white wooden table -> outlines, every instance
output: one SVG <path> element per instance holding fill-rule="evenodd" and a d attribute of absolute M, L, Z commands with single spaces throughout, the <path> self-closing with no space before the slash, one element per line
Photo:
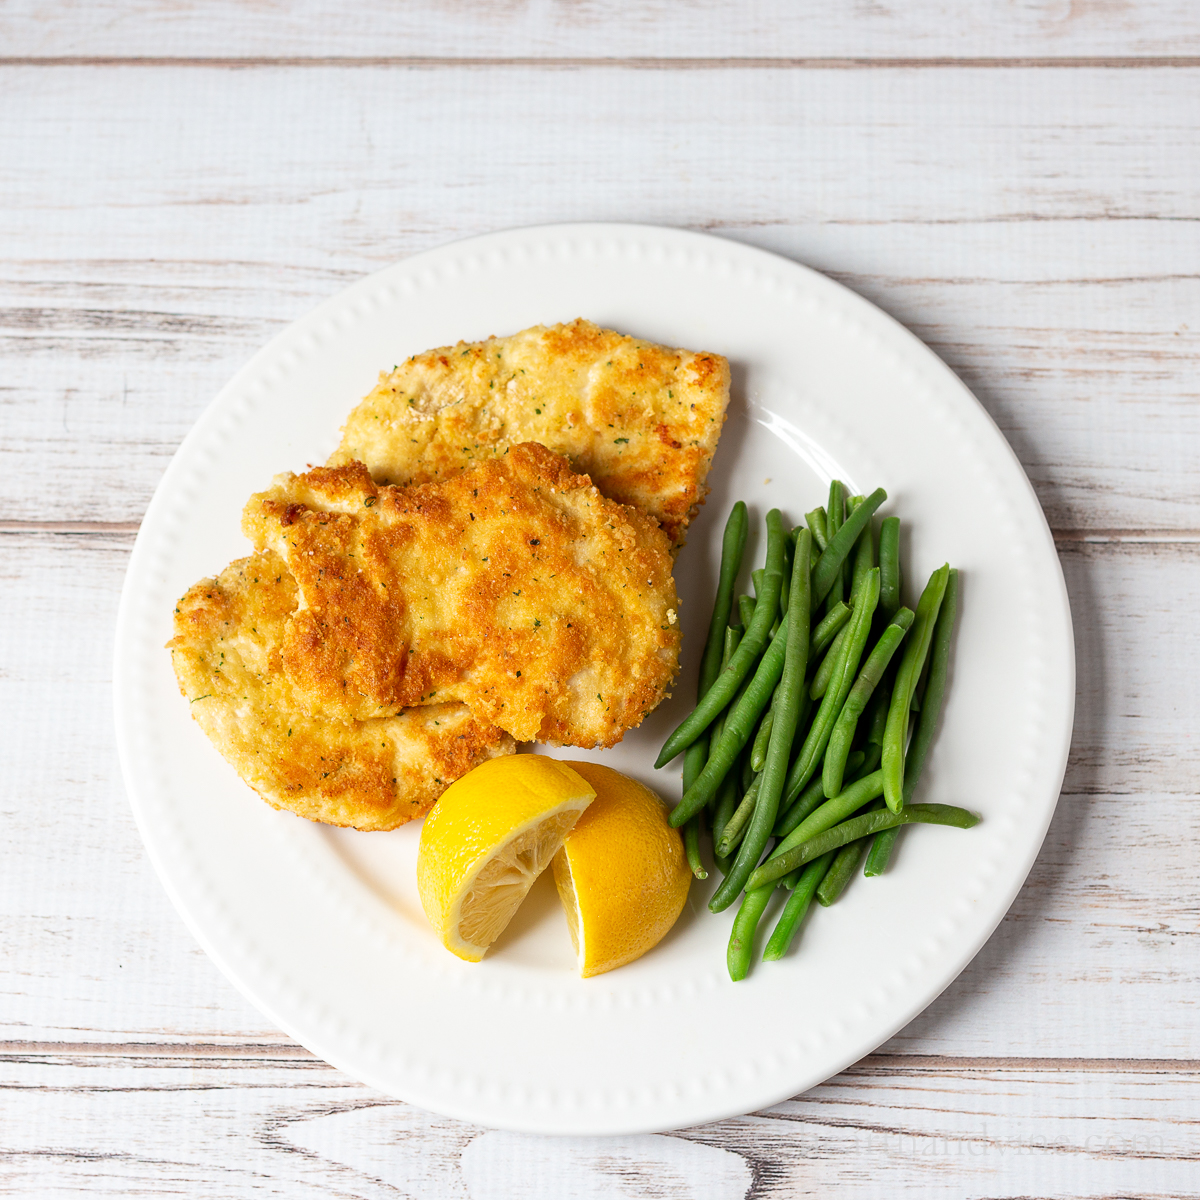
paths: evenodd
<path fill-rule="evenodd" d="M 0 1193 L 22 1196 L 654 1197 L 881 1196 L 1200 1196 L 1200 928 L 1197 577 L 1200 554 L 1200 16 L 1193 0 L 862 3 L 567 0 L 238 4 L 233 0 L 0 1 L 0 897 Z M 875 1054 L 821 1087 L 766 1112 L 673 1134 L 606 1140 L 530 1138 L 472 1127 L 384 1098 L 318 1061 L 270 1027 L 218 974 L 176 917 L 141 850 L 115 761 L 110 712 L 111 627 L 128 552 L 152 490 L 175 447 L 219 386 L 271 334 L 358 276 L 453 238 L 517 224 L 596 218 L 698 227 L 784 253 L 840 279 L 904 321 L 963 375 L 1017 449 L 1055 531 L 1075 610 L 1079 685 L 1074 747 L 1057 816 L 1025 890 L 980 956 L 926 1013 Z"/>

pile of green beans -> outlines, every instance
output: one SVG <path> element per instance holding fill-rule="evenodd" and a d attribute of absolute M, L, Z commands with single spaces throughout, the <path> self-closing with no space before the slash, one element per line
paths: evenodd
<path fill-rule="evenodd" d="M 735 594 L 750 525 L 747 506 L 734 504 L 724 531 L 717 593 L 697 683 L 697 706 L 664 743 L 656 768 L 683 754 L 683 795 L 669 822 L 683 829 L 688 862 L 696 879 L 707 879 L 700 842 L 707 823 L 716 867 L 724 877 L 708 904 L 717 913 L 741 899 L 726 954 L 731 979 L 745 979 L 753 963 L 757 928 L 779 889 L 787 896 L 762 958 L 772 962 L 786 955 L 815 897 L 823 907 L 836 901 L 864 860 L 868 878 L 885 872 L 902 826 L 917 823 L 969 828 L 980 818 L 961 807 L 912 803 L 938 724 L 945 692 L 958 600 L 958 573 L 946 564 L 934 571 L 914 608 L 904 607 L 901 597 L 900 520 L 887 515 L 876 535 L 874 515 L 888 497 L 881 487 L 868 496 L 849 495 L 841 481 L 832 480 L 826 505 L 805 513 L 805 523 L 788 530 L 778 509 L 767 513 L 765 563 L 750 574 L 753 594 Z"/>

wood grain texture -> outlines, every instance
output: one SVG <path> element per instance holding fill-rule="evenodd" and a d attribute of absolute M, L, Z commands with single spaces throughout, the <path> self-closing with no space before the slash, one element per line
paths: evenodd
<path fill-rule="evenodd" d="M 650 1196 L 660 1200 L 733 1200 L 826 1195 L 944 1197 L 1200 1196 L 1194 1114 L 1200 1099 L 1200 1064 L 1115 1061 L 1097 1063 L 872 1056 L 822 1086 L 765 1112 L 667 1135 L 587 1139 L 537 1137 L 482 1129 L 386 1099 L 320 1062 L 302 1057 L 153 1054 L 39 1053 L 0 1047 L 0 1187 L 49 1200 L 86 1194 L 185 1195 L 198 1198 L 270 1195 L 368 1200 L 403 1197 L 425 1200 L 566 1200 Z"/>
<path fill-rule="evenodd" d="M 1185 0 L 1041 0 L 964 5 L 942 0 L 908 0 L 903 4 L 826 5 L 812 0 L 751 0 L 734 6 L 725 0 L 697 0 L 681 5 L 666 0 L 632 5 L 615 0 L 460 0 L 447 4 L 429 0 L 400 4 L 371 0 L 348 9 L 327 0 L 304 0 L 249 6 L 231 0 L 148 3 L 143 0 L 102 0 L 94 5 L 68 0 L 10 0 L 0 14 L 0 45 L 8 56 L 330 56 L 538 57 L 848 57 L 854 59 L 960 57 L 1171 56 L 1200 53 L 1194 13 Z"/>
<path fill-rule="evenodd" d="M 0 1192 L 36 1198 L 87 1195 L 533 1197 L 999 1196 L 1198 1196 L 1200 915 L 1194 900 L 1199 648 L 1191 617 L 1200 537 L 1199 24 L 1191 0 L 1048 0 L 968 6 L 925 0 L 900 5 L 579 0 L 366 4 L 17 0 L 0 11 L 0 627 L 0 815 Z M 451 239 L 507 226 L 574 219 L 637 220 L 706 229 L 774 250 L 833 275 L 901 319 L 967 380 L 1016 449 L 1057 532 L 1076 623 L 1079 685 L 1076 728 L 1063 799 L 1031 877 L 989 944 L 945 994 L 883 1049 L 823 1087 L 767 1112 L 661 1138 L 544 1140 L 479 1129 L 390 1101 L 309 1057 L 244 1002 L 191 940 L 147 863 L 124 796 L 110 730 L 111 629 L 132 535 L 169 456 L 218 387 L 274 332 L 362 274 Z"/>
<path fill-rule="evenodd" d="M 980 955 L 947 993 L 891 1043 L 893 1050 L 950 1054 L 1193 1057 L 1200 981 L 1200 918 L 1195 905 L 1191 854 L 1164 851 L 1200 840 L 1194 781 L 1200 764 L 1192 717 L 1197 708 L 1200 644 L 1191 632 L 1191 609 L 1174 602 L 1196 577 L 1200 544 L 1076 543 L 1063 548 L 1079 639 L 1077 724 L 1067 786 L 1042 854 L 1011 911 Z M 0 939 L 9 950 L 0 959 L 0 1040 L 83 1042 L 145 1040 L 214 1042 L 282 1040 L 221 978 L 179 922 L 147 863 L 124 796 L 110 733 L 111 634 L 130 536 L 26 533 L 0 534 L 0 574 L 6 597 L 6 620 L 0 628 L 0 710 L 8 714 L 7 754 L 0 756 L 0 807 L 7 836 L 0 846 Z M 887 879 L 855 886 L 888 887 Z"/>
<path fill-rule="evenodd" d="M 1053 525 L 1065 529 L 1200 529 L 1198 362 L 1200 358 L 1200 200 L 1200 71 L 875 71 L 867 73 L 488 70 L 461 75 L 429 70 L 212 71 L 0 69 L 4 105 L 24 118 L 0 126 L 0 245 L 0 349 L 7 366 L 0 384 L 0 520 L 46 520 L 41 464 L 54 462 L 62 489 L 54 519 L 136 522 L 173 449 L 219 386 L 274 332 L 350 281 L 416 251 L 490 228 L 576 218 L 635 219 L 710 229 L 766 247 L 830 272 L 910 325 L 972 385 L 1021 456 Z"/>

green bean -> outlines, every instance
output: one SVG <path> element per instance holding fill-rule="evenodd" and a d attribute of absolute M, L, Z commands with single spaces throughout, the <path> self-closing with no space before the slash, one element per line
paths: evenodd
<path fill-rule="evenodd" d="M 739 645 L 744 633 L 743 627 L 731 625 L 725 629 L 721 661 L 721 670 L 725 669 Z M 724 713 L 715 718 L 709 731 L 712 742 L 718 741 Z"/>
<path fill-rule="evenodd" d="M 811 533 L 813 541 L 822 552 L 826 549 L 828 541 L 828 527 L 826 510 L 822 507 L 818 507 L 805 515 L 805 521 Z"/>
<path fill-rule="evenodd" d="M 773 834 L 776 838 L 785 838 L 806 818 L 827 800 L 822 789 L 821 776 L 816 776 L 777 821 Z M 855 750 L 848 756 L 846 767 L 846 772 L 853 782 L 877 769 L 877 762 L 868 770 L 864 769 L 867 759 L 863 752 Z"/>
<path fill-rule="evenodd" d="M 714 843 L 715 852 L 722 857 L 728 857 L 741 841 L 756 805 L 761 782 L 761 773 L 751 783 L 741 801 L 725 824 L 719 840 Z"/>
<path fill-rule="evenodd" d="M 783 545 L 785 538 L 779 509 L 772 509 L 766 517 L 767 533 L 766 572 L 761 593 L 756 603 L 753 618 L 736 652 L 725 669 L 693 711 L 670 736 L 656 760 L 656 767 L 663 766 L 699 737 L 720 711 L 727 706 L 740 684 L 763 652 L 777 609 L 782 580 Z"/>
<path fill-rule="evenodd" d="M 908 803 L 914 794 L 935 734 L 944 698 L 948 669 L 948 662 L 957 608 L 958 571 L 952 568 L 948 574 L 944 595 L 933 633 L 927 683 L 917 729 L 906 755 L 904 789 L 904 802 Z"/>
<path fill-rule="evenodd" d="M 917 605 L 916 618 L 898 670 L 890 704 L 884 738 L 882 760 L 885 783 L 885 801 L 894 814 L 904 806 L 904 778 L 906 741 L 911 700 L 926 658 L 948 580 L 949 568 L 947 563 L 933 573 Z"/>
<path fill-rule="evenodd" d="M 865 753 L 861 751 L 852 752 L 847 761 L 846 774 L 853 783 L 878 769 L 881 759 L 881 746 L 877 743 L 868 742 L 864 757 L 858 765 L 854 765 L 855 755 Z"/>
<path fill-rule="evenodd" d="M 782 958 L 787 951 L 810 906 L 812 899 L 835 856 L 835 850 L 828 853 L 808 864 L 804 869 L 795 888 L 790 895 L 764 951 L 763 961 L 776 961 Z"/>
<path fill-rule="evenodd" d="M 853 609 L 843 603 L 831 608 L 813 631 L 810 643 L 810 664 L 834 640 L 837 634 L 849 619 Z"/>
<path fill-rule="evenodd" d="M 803 738 L 807 731 L 808 726 L 807 721 L 813 702 L 806 689 L 802 689 L 801 709 L 797 726 L 796 739 L 793 746 L 793 751 L 798 751 L 803 742 Z"/>
<path fill-rule="evenodd" d="M 810 529 L 810 571 L 815 565 L 819 558 L 821 551 Z M 800 532 L 805 526 L 796 526 L 792 531 L 792 541 L 794 546 Z"/>
<path fill-rule="evenodd" d="M 727 965 L 731 980 L 740 981 L 746 977 L 753 957 L 753 940 L 760 919 L 775 889 L 767 886 L 757 892 L 747 893 L 733 923 L 727 951 Z"/>
<path fill-rule="evenodd" d="M 787 639 L 785 626 L 776 636 L 759 662 L 757 669 L 727 714 L 719 740 L 710 744 L 709 758 L 703 770 L 691 787 L 687 790 L 669 818 L 671 824 L 677 827 L 708 802 L 748 741 L 762 712 L 766 707 L 784 670 Z"/>
<path fill-rule="evenodd" d="M 762 591 L 763 583 L 766 573 L 766 567 L 761 567 L 751 571 L 751 580 L 754 591 L 754 597 L 756 602 Z"/>
<path fill-rule="evenodd" d="M 892 673 L 891 665 L 872 698 L 868 710 L 868 722 L 867 745 L 869 751 L 868 760 L 872 763 L 871 770 L 876 769 L 881 761 L 882 747 L 892 687 L 890 677 Z M 899 831 L 899 827 L 876 834 L 864 868 L 865 873 L 872 873 L 872 864 L 878 861 L 885 865 Z"/>
<path fill-rule="evenodd" d="M 927 656 L 923 669 L 916 686 L 910 706 L 910 713 L 916 714 L 920 712 L 923 702 L 929 669 L 929 657 Z"/>
<path fill-rule="evenodd" d="M 886 869 L 901 831 L 900 826 L 880 832 L 874 838 L 864 866 L 864 874 L 870 877 L 881 875 Z M 906 792 L 905 804 L 911 800 L 911 796 Z M 887 706 L 883 712 L 883 719 L 886 724 Z M 890 687 L 888 693 L 888 707 L 890 707 Z M 878 738 L 882 750 L 882 735 Z M 893 673 L 889 668 L 889 674 Z M 910 732 L 912 727 L 910 720 Z"/>
<path fill-rule="evenodd" d="M 851 601 L 858 596 L 865 581 L 866 572 L 876 565 L 875 558 L 874 539 L 872 526 L 869 521 L 860 535 L 855 547 L 850 589 Z M 856 496 L 857 503 L 862 503 L 865 498 Z"/>
<path fill-rule="evenodd" d="M 683 770 L 683 793 L 688 790 L 699 776 L 707 763 L 710 747 L 718 741 L 723 730 L 726 713 L 724 712 L 715 718 L 709 729 L 685 751 Z M 742 631 L 741 626 L 727 626 L 724 632 L 722 654 L 718 668 L 723 670 L 740 642 Z M 713 797 L 709 805 L 715 810 L 717 797 Z M 691 836 L 698 839 L 699 825 Z M 707 878 L 706 873 L 695 875 L 700 879 Z M 689 836 L 685 829 L 685 846 Z"/>
<path fill-rule="evenodd" d="M 866 846 L 865 838 L 841 847 L 817 890 L 816 898 L 823 907 L 828 907 L 836 901 L 857 869 Z"/>
<path fill-rule="evenodd" d="M 762 855 L 775 822 L 788 770 L 788 762 L 798 722 L 809 650 L 811 603 L 810 599 L 809 534 L 803 530 L 798 538 L 793 567 L 792 590 L 793 604 L 789 611 L 786 629 L 785 659 L 766 760 L 754 812 L 732 868 L 711 899 L 709 906 L 713 912 L 720 911 L 734 901 Z"/>
<path fill-rule="evenodd" d="M 889 671 L 876 689 L 868 706 L 867 715 L 867 743 L 882 746 L 891 694 Z"/>
<path fill-rule="evenodd" d="M 856 558 L 857 549 L 863 543 L 861 534 L 854 548 L 843 567 L 843 581 L 847 594 L 850 594 L 853 575 L 853 564 Z M 866 499 L 861 495 L 855 495 L 846 497 L 845 508 L 845 514 L 847 518 L 852 515 L 854 510 Z M 875 565 L 873 561 L 870 565 Z"/>
<path fill-rule="evenodd" d="M 748 889 L 761 888 L 826 853 L 885 829 L 912 823 L 937 824 L 967 829 L 980 822 L 977 815 L 959 807 L 941 804 L 913 804 L 896 813 L 884 808 L 853 817 L 770 859 L 752 873 L 746 883 Z"/>
<path fill-rule="evenodd" d="M 738 788 L 734 772 L 730 772 L 722 782 L 716 797 L 716 803 L 711 825 L 711 830 L 715 856 L 720 867 L 720 856 L 716 855 L 716 847 L 722 834 L 738 803 Z M 723 873 L 727 873 L 723 867 Z"/>
<path fill-rule="evenodd" d="M 733 603 L 733 592 L 744 551 L 748 528 L 747 510 L 744 501 L 738 501 L 732 507 L 724 529 L 717 592 L 698 676 L 697 702 L 703 699 L 728 660 L 729 628 L 728 624 Z M 686 750 L 683 769 L 683 791 L 687 790 L 701 771 L 708 758 L 709 741 L 707 736 L 701 736 Z M 685 828 L 685 844 L 694 875 L 700 880 L 708 877 L 698 858 L 699 814 Z"/>
<path fill-rule="evenodd" d="M 766 753 L 774 717 L 774 695 L 771 705 L 760 722 L 752 745 L 751 758 L 751 765 L 753 770 L 760 773 L 765 765 Z M 779 694 L 777 688 L 775 695 Z"/>
<path fill-rule="evenodd" d="M 858 774 L 858 778 L 839 796 L 812 811 L 811 820 L 805 817 L 806 827 L 798 833 L 794 829 L 774 849 L 769 858 L 775 858 L 843 821 L 857 814 L 883 808 L 882 800 L 883 782 L 878 771 Z M 791 889 L 797 886 L 804 870 L 802 865 L 778 880 L 786 888 Z M 852 785 L 863 784 L 861 788 Z"/>
<path fill-rule="evenodd" d="M 702 699 L 721 671 L 725 634 L 732 611 L 734 587 L 743 556 L 748 530 L 747 508 L 743 501 L 738 501 L 732 507 L 724 529 L 716 597 L 700 667 L 697 700 Z"/>
<path fill-rule="evenodd" d="M 881 570 L 881 597 L 880 606 L 882 618 L 888 622 L 900 606 L 901 573 L 899 547 L 900 521 L 898 517 L 887 517 L 882 521 L 879 544 L 879 563 Z"/>
<path fill-rule="evenodd" d="M 812 573 L 811 590 L 811 602 L 814 609 L 824 600 L 862 531 L 871 520 L 874 513 L 887 497 L 886 491 L 879 487 L 864 500 L 829 541 Z"/>
<path fill-rule="evenodd" d="M 730 626 L 725 630 L 720 669 L 725 667 L 740 643 L 743 631 L 740 626 Z M 704 737 L 698 740 L 704 742 L 706 756 L 700 766 L 701 771 L 707 762 L 710 748 L 720 740 L 728 710 L 717 716 Z M 685 753 L 683 789 L 685 793 L 698 776 L 699 772 L 692 774 L 689 770 L 689 752 Z"/>
<path fill-rule="evenodd" d="M 837 796 L 826 800 L 817 806 L 796 825 L 773 850 L 771 857 L 773 859 L 851 816 L 859 809 L 882 794 L 882 773 L 878 770 L 851 783 Z"/>
<path fill-rule="evenodd" d="M 708 877 L 699 857 L 700 813 L 696 812 L 684 827 L 684 845 L 690 867 L 695 878 L 702 880 Z M 708 744 L 707 735 L 685 751 L 683 778 L 683 792 L 697 776 L 707 758 Z"/>
<path fill-rule="evenodd" d="M 753 684 L 757 671 L 757 666 L 741 683 L 732 700 L 727 707 L 713 723 L 709 730 L 715 730 L 718 720 L 721 724 L 721 729 L 723 733 L 727 723 L 748 690 Z M 718 743 L 719 739 L 713 735 L 710 739 L 710 757 L 712 748 Z"/>
<path fill-rule="evenodd" d="M 755 600 L 750 596 L 746 594 L 740 594 L 737 600 L 738 611 L 739 617 L 744 628 L 748 629 L 752 622 L 753 615 L 755 608 Z"/>
<path fill-rule="evenodd" d="M 825 508 L 828 537 L 831 541 L 845 521 L 845 487 L 841 480 L 831 479 L 829 490 L 829 497 Z"/>
<path fill-rule="evenodd" d="M 707 760 L 709 748 L 709 735 L 707 731 L 685 751 L 683 767 L 683 790 L 685 791 L 699 774 Z"/>
<path fill-rule="evenodd" d="M 741 793 L 744 795 L 754 780 L 755 774 L 750 759 L 749 752 L 742 755 L 741 763 L 740 782 Z"/>
<path fill-rule="evenodd" d="M 707 732 L 685 750 L 682 785 L 685 792 L 699 775 L 707 760 L 709 748 L 709 736 Z M 694 876 L 701 880 L 707 878 L 707 873 L 702 864 L 699 855 L 700 814 L 696 813 L 687 823 L 684 830 L 684 845 L 690 867 Z"/>
<path fill-rule="evenodd" d="M 823 769 L 824 791 L 827 796 L 837 795 L 841 789 L 846 760 L 862 713 L 884 672 L 914 619 L 913 611 L 902 607 L 886 627 L 868 657 L 848 694 L 832 730 L 825 753 Z"/>
<path fill-rule="evenodd" d="M 785 803 L 790 804 L 812 776 L 822 759 L 833 725 L 851 687 L 870 629 L 873 612 L 877 603 L 879 586 L 879 568 L 871 568 L 859 602 L 855 606 L 848 633 L 839 652 L 829 685 L 800 752 L 788 776 Z M 856 511 L 855 516 L 866 508 L 865 504 Z"/>
<path fill-rule="evenodd" d="M 695 878 L 702 880 L 707 878 L 707 872 L 702 864 L 699 853 L 700 815 L 698 811 L 686 824 L 684 830 L 684 846 L 689 865 Z M 708 738 L 707 733 L 685 751 L 683 771 L 683 790 L 685 791 L 699 774 L 705 764 L 708 753 Z"/>
<path fill-rule="evenodd" d="M 819 665 L 809 689 L 810 697 L 815 700 L 822 698 L 828 687 L 829 680 L 838 661 L 840 649 L 849 631 L 849 626 L 844 626 L 835 637 L 832 646 Z"/>
<path fill-rule="evenodd" d="M 958 574 L 957 569 L 950 569 L 943 600 L 934 629 L 924 703 L 913 740 L 906 754 L 904 784 L 904 805 L 912 802 L 936 728 L 942 707 L 947 679 L 949 656 L 957 608 Z M 899 829 L 881 832 L 874 841 L 863 873 L 875 877 L 885 872 Z"/>
<path fill-rule="evenodd" d="M 840 480 L 835 479 L 831 481 L 827 506 L 827 524 L 829 540 L 834 539 L 845 520 L 844 486 Z M 839 569 L 833 580 L 828 593 L 828 601 L 830 605 L 842 601 L 844 593 L 844 573 Z"/>
<path fill-rule="evenodd" d="M 699 880 L 707 879 L 707 871 L 704 867 L 700 857 L 699 844 L 701 813 L 697 812 L 685 825 L 683 837 L 686 857 L 691 871 L 694 877 Z"/>
<path fill-rule="evenodd" d="M 899 826 L 881 831 L 874 836 L 864 867 L 864 876 L 873 877 L 883 874 L 886 869 L 899 833 Z"/>

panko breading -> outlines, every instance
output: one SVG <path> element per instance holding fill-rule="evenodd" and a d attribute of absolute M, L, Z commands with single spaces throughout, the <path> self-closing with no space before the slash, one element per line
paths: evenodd
<path fill-rule="evenodd" d="M 432 350 L 413 356 L 380 378 L 378 386 L 351 412 L 330 466 L 362 460 L 377 483 L 406 485 L 444 478 L 521 442 L 535 441 L 568 457 L 574 469 L 588 474 L 603 496 L 638 507 L 659 521 L 676 547 L 708 491 L 705 481 L 725 418 L 730 380 L 728 362 L 720 355 L 671 349 L 615 333 L 582 319 L 552 327 L 536 326 L 512 336 Z"/>
<path fill-rule="evenodd" d="M 279 663 L 287 621 L 297 607 L 298 589 L 284 562 L 269 551 L 233 562 L 217 579 L 205 579 L 187 591 L 175 609 L 175 637 L 168 643 L 179 684 L 199 725 L 240 776 L 272 805 L 320 822 L 369 830 L 388 830 L 424 814 L 449 784 L 486 759 L 515 751 L 511 737 L 473 717 L 466 705 L 451 703 L 408 709 L 392 717 L 349 723 L 305 716 Z"/>
<path fill-rule="evenodd" d="M 282 650 L 283 666 L 307 711 L 356 719 L 387 715 L 406 706 L 457 700 L 518 739 L 589 747 L 612 745 L 659 703 L 676 672 L 680 639 L 670 543 L 655 521 L 635 509 L 606 499 L 561 456 L 530 442 L 451 478 L 411 488 L 377 487 L 361 462 L 278 477 L 270 490 L 250 499 L 242 527 L 257 548 L 271 548 L 286 560 L 299 586 L 299 607 L 288 623 Z"/>

